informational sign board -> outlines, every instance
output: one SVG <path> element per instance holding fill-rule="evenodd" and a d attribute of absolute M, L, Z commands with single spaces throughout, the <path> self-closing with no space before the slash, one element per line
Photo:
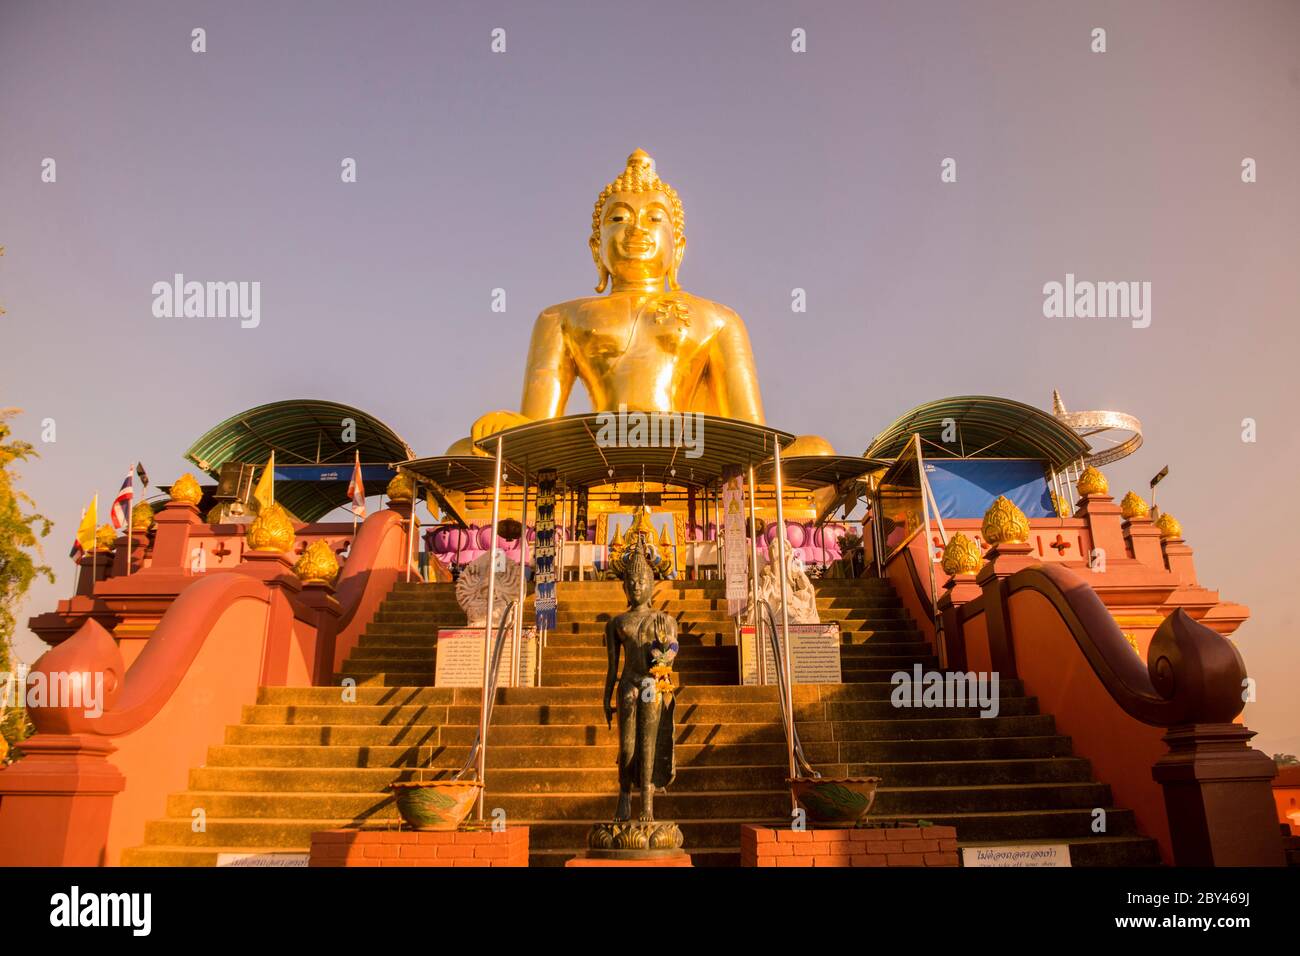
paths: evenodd
<path fill-rule="evenodd" d="M 309 854 L 301 853 L 220 853 L 217 857 L 217 867 L 308 867 Z"/>
<path fill-rule="evenodd" d="M 484 631 L 482 628 L 439 629 L 435 668 L 435 687 L 481 687 L 483 682 Z M 526 628 L 521 639 L 523 667 L 520 676 L 520 686 L 536 686 L 537 630 Z M 513 668 L 513 643 L 511 635 L 507 634 L 502 651 L 497 680 L 498 687 L 509 686 Z"/>
<path fill-rule="evenodd" d="M 1023 844 L 992 846 L 966 847 L 962 849 L 962 864 L 966 867 L 1054 868 L 1071 867 L 1069 844 Z"/>
<path fill-rule="evenodd" d="M 791 666 L 794 684 L 831 683 L 842 683 L 840 652 L 841 642 L 839 624 L 833 622 L 822 624 L 789 624 L 791 647 Z M 758 684 L 758 677 L 754 627 L 746 626 L 741 628 L 740 643 L 742 678 L 744 684 Z M 763 647 L 769 684 L 776 684 L 777 663 L 773 653 L 770 640 L 763 640 Z"/>

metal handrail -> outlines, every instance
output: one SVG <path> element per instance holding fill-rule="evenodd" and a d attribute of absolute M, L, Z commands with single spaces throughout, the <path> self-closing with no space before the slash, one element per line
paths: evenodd
<path fill-rule="evenodd" d="M 798 766 L 812 777 L 820 778 L 821 774 L 813 768 L 805 756 L 798 734 L 791 707 L 787 710 L 787 699 L 784 669 L 781 665 L 782 655 L 777 635 L 777 630 L 774 613 L 769 601 L 760 599 L 760 604 L 766 614 L 769 640 L 772 648 L 778 681 L 777 687 L 781 705 L 782 717 L 787 737 L 793 744 L 793 749 Z M 762 626 L 756 619 L 756 627 L 760 630 Z M 759 643 L 758 652 L 763 652 Z"/>
<path fill-rule="evenodd" d="M 513 612 L 517 602 L 512 600 L 507 605 L 501 619 L 493 648 L 490 670 L 490 688 L 484 688 L 484 693 L 489 695 L 487 702 L 487 714 L 485 725 L 476 736 L 465 764 L 451 779 L 460 780 L 474 765 L 486 731 L 486 726 L 490 724 L 494 703 L 500 664 L 506 633 L 507 624 L 512 624 Z"/>

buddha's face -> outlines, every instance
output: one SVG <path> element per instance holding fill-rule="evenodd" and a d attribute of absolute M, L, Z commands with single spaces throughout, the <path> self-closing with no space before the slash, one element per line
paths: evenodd
<path fill-rule="evenodd" d="M 625 582 L 625 592 L 631 606 L 638 607 L 648 604 L 653 595 L 653 580 L 651 576 L 629 575 Z"/>
<path fill-rule="evenodd" d="M 651 280 L 662 280 L 679 262 L 684 249 L 675 248 L 670 201 L 661 191 L 640 193 L 616 192 L 608 198 L 603 208 L 600 230 L 600 261 L 617 283 L 642 283 Z"/>

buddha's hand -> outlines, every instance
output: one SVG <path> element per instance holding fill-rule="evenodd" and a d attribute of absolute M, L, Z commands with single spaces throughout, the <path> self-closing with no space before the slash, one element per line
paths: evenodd
<path fill-rule="evenodd" d="M 607 723 L 607 729 L 610 729 L 615 715 L 615 709 L 614 707 L 607 698 L 604 703 L 604 713 Z"/>
<path fill-rule="evenodd" d="M 496 410 L 480 416 L 471 427 L 471 437 L 474 442 L 478 442 L 506 429 L 530 422 L 530 418 L 519 413 L 503 410 Z"/>

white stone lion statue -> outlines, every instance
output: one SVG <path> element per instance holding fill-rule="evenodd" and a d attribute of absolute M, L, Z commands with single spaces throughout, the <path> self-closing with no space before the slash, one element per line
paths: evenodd
<path fill-rule="evenodd" d="M 467 565 L 460 571 L 455 590 L 457 602 L 466 613 L 468 627 L 482 627 L 486 623 L 488 594 L 488 572 L 491 556 L 491 552 L 486 552 Z M 509 602 L 518 600 L 520 577 L 520 566 L 499 551 L 497 555 L 496 584 L 493 614 L 493 628 L 499 626 Z"/>
<path fill-rule="evenodd" d="M 808 624 L 821 623 L 817 608 L 815 588 L 805 571 L 803 561 L 799 554 L 792 549 L 787 549 L 787 565 L 786 602 L 790 624 Z M 778 549 L 774 546 L 769 548 L 768 557 L 759 571 L 758 590 L 759 600 L 770 603 L 776 620 L 780 622 L 782 610 Z M 745 619 L 753 622 L 752 609 L 746 608 Z"/>

